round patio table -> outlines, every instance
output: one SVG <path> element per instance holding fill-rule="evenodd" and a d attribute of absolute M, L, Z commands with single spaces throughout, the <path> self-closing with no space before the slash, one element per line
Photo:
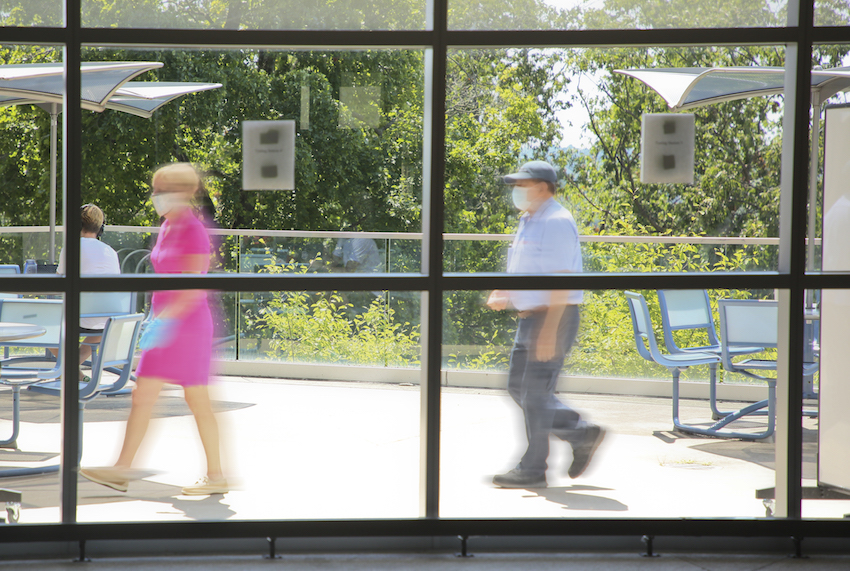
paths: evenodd
<path fill-rule="evenodd" d="M 46 328 L 36 325 L 22 323 L 0 322 L 0 340 L 1 342 L 33 338 L 46 334 Z"/>
<path fill-rule="evenodd" d="M 5 342 L 38 337 L 46 333 L 46 329 L 41 326 L 24 323 L 0 322 L 0 341 Z M 9 521 L 17 521 L 17 512 L 20 501 L 20 493 L 13 490 L 0 489 L 0 502 L 6 502 Z M 0 469 L 0 478 L 6 477 L 23 476 L 54 472 L 58 471 L 58 465 L 38 468 L 22 468 Z"/>

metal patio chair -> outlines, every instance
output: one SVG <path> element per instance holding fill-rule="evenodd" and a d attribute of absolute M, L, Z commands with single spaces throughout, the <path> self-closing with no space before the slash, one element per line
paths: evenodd
<path fill-rule="evenodd" d="M 777 301 L 759 300 L 718 299 L 720 318 L 720 333 L 722 341 L 721 357 L 724 369 L 742 374 L 750 378 L 768 382 L 768 398 L 738 411 L 736 415 L 752 414 L 754 410 L 767 408 L 768 428 L 761 438 L 765 438 L 773 434 L 775 426 L 776 379 L 764 376 L 764 372 L 777 370 L 777 361 L 773 359 L 764 359 L 748 358 L 738 361 L 733 360 L 740 355 L 733 352 L 736 348 L 757 344 L 770 348 L 776 348 L 778 341 L 778 305 Z M 812 375 L 817 372 L 819 366 L 817 362 L 803 362 L 803 375 Z"/>
<path fill-rule="evenodd" d="M 683 424 L 679 418 L 679 383 L 681 371 L 693 366 L 717 364 L 720 360 L 719 356 L 708 352 L 702 353 L 697 352 L 664 354 L 659 350 L 647 305 L 643 295 L 636 292 L 626 291 L 625 293 L 629 307 L 637 350 L 642 357 L 665 367 L 672 373 L 672 412 L 674 428 L 682 432 L 721 438 L 754 440 L 766 437 L 766 435 L 724 430 L 727 425 L 743 416 L 740 411 L 726 416 L 708 427 L 695 426 Z"/>
<path fill-rule="evenodd" d="M 719 356 L 721 352 L 721 342 L 718 338 L 709 297 L 707 290 L 658 290 L 658 295 L 664 341 L 668 351 L 672 353 L 711 353 Z M 704 331 L 707 336 L 708 344 L 703 346 L 689 347 L 679 347 L 674 338 L 674 331 Z M 713 419 L 718 420 L 735 412 L 718 410 L 716 395 L 717 389 L 717 365 L 711 365 L 709 404 Z M 764 352 L 764 347 L 750 346 L 729 348 L 733 355 L 742 355 Z"/>

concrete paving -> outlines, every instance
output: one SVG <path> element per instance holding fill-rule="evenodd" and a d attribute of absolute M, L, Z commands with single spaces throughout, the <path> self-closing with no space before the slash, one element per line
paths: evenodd
<path fill-rule="evenodd" d="M 275 519 L 408 518 L 419 516 L 419 387 L 380 384 L 303 381 L 225 377 L 215 384 L 226 464 L 234 488 L 229 494 L 206 497 L 181 496 L 180 487 L 194 482 L 203 472 L 203 457 L 193 420 L 177 388 L 166 391 L 136 465 L 150 476 L 133 483 L 125 494 L 79 479 L 79 522 Z M 447 517 L 765 517 L 765 506 L 755 496 L 755 490 L 774 486 L 773 444 L 692 437 L 672 432 L 670 399 L 604 395 L 561 395 L 593 421 L 608 428 L 608 435 L 587 473 L 574 481 L 564 474 L 570 459 L 566 444 L 553 440 L 548 488 L 508 490 L 493 487 L 491 477 L 512 467 L 523 450 L 525 438 L 519 411 L 504 391 L 444 389 L 443 400 L 440 515 Z M 26 394 L 18 451 L 0 451 L 0 466 L 35 466 L 56 462 L 60 439 L 57 399 Z M 95 400 L 86 411 L 83 466 L 97 466 L 115 461 L 129 407 L 129 395 Z M 2 486 L 24 492 L 20 523 L 59 522 L 58 475 L 3 479 Z M 850 501 L 804 501 L 804 517 L 840 518 L 850 511 Z M 805 477 L 814 484 L 817 421 L 807 418 Z M 708 405 L 702 401 L 683 401 L 682 420 L 710 423 Z M 765 419 L 741 421 L 738 427 L 758 429 Z M 12 423 L 0 419 L 0 437 Z"/>

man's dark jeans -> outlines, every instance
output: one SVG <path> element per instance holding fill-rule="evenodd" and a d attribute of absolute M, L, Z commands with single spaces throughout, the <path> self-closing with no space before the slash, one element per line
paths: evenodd
<path fill-rule="evenodd" d="M 555 396 L 556 383 L 565 359 L 576 338 L 580 320 L 578 305 L 567 305 L 561 318 L 556 339 L 556 354 L 551 361 L 537 361 L 535 355 L 537 339 L 546 315 L 546 311 L 533 312 L 519 319 L 515 340 L 510 359 L 508 389 L 511 396 L 523 411 L 528 442 L 528 447 L 518 467 L 526 472 L 543 474 L 547 468 L 546 460 L 549 453 L 549 433 L 555 433 L 558 437 L 571 442 L 580 442 L 586 425 L 581 419 L 580 414 L 566 405 Z"/>

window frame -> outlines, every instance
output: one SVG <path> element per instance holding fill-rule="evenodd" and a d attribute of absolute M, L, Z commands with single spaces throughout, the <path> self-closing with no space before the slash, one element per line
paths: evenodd
<path fill-rule="evenodd" d="M 283 537 L 534 535 L 625 535 L 835 537 L 848 535 L 850 521 L 818 521 L 801 519 L 802 403 L 803 314 L 789 309 L 802 306 L 806 289 L 850 288 L 850 275 L 805 273 L 805 236 L 807 212 L 810 62 L 813 44 L 850 42 L 849 28 L 813 26 L 814 0 L 789 0 L 789 25 L 777 28 L 753 28 L 543 31 L 457 31 L 447 29 L 448 0 L 431 0 L 428 31 L 284 31 L 82 28 L 80 18 L 82 0 L 65 0 L 65 28 L 0 28 L 2 43 L 62 45 L 66 67 L 66 85 L 63 148 L 65 212 L 77 212 L 81 204 L 82 159 L 79 61 L 82 46 L 154 48 L 228 48 L 245 47 L 361 49 L 371 47 L 424 49 L 426 54 L 422 273 L 402 276 L 259 275 L 255 276 L 213 275 L 201 276 L 80 278 L 78 239 L 66 242 L 67 276 L 0 277 L 3 288 L 26 292 L 60 292 L 66 301 L 66 377 L 76 376 L 78 320 L 80 291 L 134 291 L 206 287 L 223 291 L 407 290 L 423 292 L 421 455 L 420 518 L 403 520 L 162 522 L 82 524 L 76 522 L 79 420 L 76 383 L 64 384 L 62 412 L 61 524 L 5 527 L 1 541 L 44 541 L 49 540 Z M 778 416 L 777 481 L 779 516 L 775 519 L 551 519 L 442 519 L 439 514 L 440 392 L 443 292 L 454 290 L 517 289 L 655 289 L 662 288 L 778 289 L 788 291 L 780 326 L 788 344 L 787 383 L 780 383 Z M 443 272 L 443 199 L 445 156 L 446 63 L 448 49 L 482 47 L 616 47 L 756 44 L 787 45 L 786 70 L 794 72 L 793 95 L 787 91 L 785 129 L 788 150 L 783 150 L 783 202 L 780 269 L 776 272 L 697 275 L 661 274 L 552 275 L 535 278 L 533 286 L 522 276 L 452 274 Z M 79 235 L 80 217 L 66 219 L 67 236 Z"/>

